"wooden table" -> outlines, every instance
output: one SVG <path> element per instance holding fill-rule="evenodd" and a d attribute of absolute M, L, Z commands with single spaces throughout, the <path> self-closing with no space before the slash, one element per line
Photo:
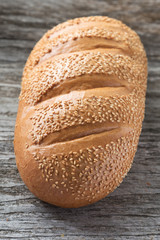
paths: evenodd
<path fill-rule="evenodd" d="M 67 239 L 71 240 L 112 239 L 149 240 L 160 239 L 160 78 L 159 74 L 160 70 L 160 0 L 128 0 L 124 1 L 84 0 L 39 0 L 0 0 L 0 239 Z M 77 209 L 61 209 L 42 202 L 32 195 L 22 181 L 17 170 L 15 161 L 13 145 L 14 131 L 14 126 L 17 112 L 18 100 L 20 89 L 22 71 L 26 60 L 31 50 L 35 44 L 46 31 L 59 23 L 71 18 L 91 15 L 107 15 L 121 20 L 135 30 L 140 36 L 147 52 L 149 62 L 148 66 L 149 70 L 145 120 L 143 124 L 143 130 L 140 139 L 138 150 L 135 157 L 132 169 L 119 188 L 108 197 L 90 206 Z"/>

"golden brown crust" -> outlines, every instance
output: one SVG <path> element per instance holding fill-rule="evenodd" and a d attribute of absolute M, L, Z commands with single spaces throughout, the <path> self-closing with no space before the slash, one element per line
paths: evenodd
<path fill-rule="evenodd" d="M 61 24 L 46 33 L 34 48 L 26 64 L 23 75 L 19 106 L 15 130 L 15 138 L 14 143 L 17 165 L 22 178 L 28 187 L 36 196 L 45 201 L 63 207 L 80 207 L 95 202 L 109 194 L 119 185 L 130 168 L 136 151 L 144 115 L 146 83 L 147 79 L 147 61 L 144 49 L 137 34 L 118 20 L 98 16 L 74 19 Z"/>

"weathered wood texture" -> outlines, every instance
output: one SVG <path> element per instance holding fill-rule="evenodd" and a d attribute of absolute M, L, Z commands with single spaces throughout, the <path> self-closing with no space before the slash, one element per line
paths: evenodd
<path fill-rule="evenodd" d="M 98 0 L 79 1 L 69 0 L 22 0 L 0 0 L 0 239 L 69 239 L 73 240 L 92 239 L 114 239 L 149 240 L 160 239 L 160 122 L 160 80 L 159 76 L 160 68 L 160 0 L 146 0 L 142 1 L 136 0 L 124 0 L 119 1 L 113 0 L 108 1 Z M 32 48 L 46 30 L 51 28 L 57 24 L 71 18 L 90 15 L 107 15 L 121 20 L 135 30 L 140 36 L 147 52 L 149 63 L 149 68 L 148 87 L 146 105 L 146 114 L 138 149 L 132 168 L 125 180 L 117 190 L 108 197 L 93 205 L 78 209 L 62 209 L 47 204 L 35 198 L 29 191 L 21 180 L 16 167 L 13 147 L 14 127 L 16 117 L 21 80 L 22 71 L 26 60 Z"/>

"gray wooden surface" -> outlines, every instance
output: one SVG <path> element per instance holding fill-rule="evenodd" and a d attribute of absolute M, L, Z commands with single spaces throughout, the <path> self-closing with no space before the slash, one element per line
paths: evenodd
<path fill-rule="evenodd" d="M 118 1 L 114 0 L 110 1 L 99 0 L 38 0 L 0 0 L 0 239 L 55 239 L 88 240 L 95 239 L 99 240 L 104 239 L 110 240 L 114 239 L 149 240 L 160 239 L 160 75 L 160 0 L 125 0 Z M 51 28 L 57 24 L 71 18 L 91 15 L 107 15 L 121 20 L 134 29 L 140 36 L 147 52 L 149 63 L 149 70 L 148 85 L 146 105 L 146 114 L 138 149 L 133 166 L 127 177 L 118 189 L 108 197 L 93 205 L 77 209 L 63 209 L 49 205 L 35 198 L 29 191 L 21 180 L 16 167 L 13 147 L 14 127 L 16 117 L 21 80 L 22 71 L 26 60 L 32 48 L 46 30 Z"/>

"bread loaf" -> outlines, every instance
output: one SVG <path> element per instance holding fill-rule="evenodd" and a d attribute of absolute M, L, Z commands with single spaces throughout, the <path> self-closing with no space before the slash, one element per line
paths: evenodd
<path fill-rule="evenodd" d="M 33 194 L 44 201 L 62 207 L 77 207 L 84 206 L 102 199 L 114 190 L 123 180 L 130 168 L 136 151 L 143 121 L 144 115 L 147 72 L 147 60 L 143 46 L 137 34 L 120 21 L 106 17 L 97 16 L 73 19 L 58 25 L 46 33 L 36 45 L 30 55 L 24 69 L 18 112 L 16 123 L 14 144 L 17 167 L 23 180 Z"/>

